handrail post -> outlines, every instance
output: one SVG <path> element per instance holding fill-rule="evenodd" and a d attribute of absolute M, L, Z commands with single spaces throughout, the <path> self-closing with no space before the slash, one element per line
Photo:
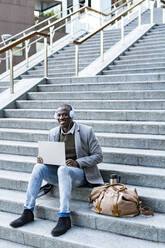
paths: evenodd
<path fill-rule="evenodd" d="M 163 9 L 163 24 L 165 24 L 165 5 L 161 6 Z"/>
<path fill-rule="evenodd" d="M 100 28 L 104 23 L 103 15 L 100 15 Z"/>
<path fill-rule="evenodd" d="M 86 26 L 86 30 L 88 33 L 89 29 L 89 24 L 90 22 L 88 12 L 89 12 L 87 8 L 85 10 L 85 14 Z"/>
<path fill-rule="evenodd" d="M 141 26 L 141 5 L 139 5 L 138 16 L 139 14 L 138 19 L 138 26 Z"/>
<path fill-rule="evenodd" d="M 28 57 L 29 49 L 29 41 L 31 40 L 25 40 L 25 53 L 26 65 L 27 69 L 29 65 L 29 55 Z"/>
<path fill-rule="evenodd" d="M 131 4 L 129 1 L 127 4 L 128 8 L 132 5 Z M 130 10 L 127 15 L 128 19 L 130 19 Z"/>
<path fill-rule="evenodd" d="M 124 42 L 124 18 L 125 17 L 121 16 L 121 41 Z"/>
<path fill-rule="evenodd" d="M 74 36 L 73 37 L 74 33 L 74 18 L 75 17 L 71 16 L 71 20 L 70 29 L 72 39 Z"/>
<path fill-rule="evenodd" d="M 115 27 L 118 28 L 119 28 L 119 20 L 116 20 L 115 23 Z M 118 10 L 116 10 L 115 12 L 115 16 L 116 18 L 118 14 Z"/>
<path fill-rule="evenodd" d="M 146 0 L 146 9 L 149 9 L 150 7 L 150 0 Z"/>
<path fill-rule="evenodd" d="M 75 65 L 76 69 L 75 67 L 76 71 L 76 76 L 78 76 L 79 72 L 79 45 L 76 44 L 75 47 Z"/>
<path fill-rule="evenodd" d="M 13 49 L 10 49 L 10 93 L 13 94 L 14 92 L 14 86 L 13 71 Z"/>
<path fill-rule="evenodd" d="M 54 27 L 51 27 L 49 28 L 50 32 L 49 30 L 50 34 L 50 46 L 52 49 L 53 44 L 53 40 L 54 32 L 53 33 Z"/>
<path fill-rule="evenodd" d="M 44 77 L 47 78 L 48 76 L 48 65 L 47 58 L 48 54 L 47 43 L 47 37 L 44 37 Z"/>
<path fill-rule="evenodd" d="M 85 6 L 88 6 L 88 0 L 85 0 Z"/>
<path fill-rule="evenodd" d="M 154 18 L 154 2 L 155 1 L 151 0 L 150 5 L 150 23 L 153 24 Z"/>
<path fill-rule="evenodd" d="M 157 8 L 160 8 L 161 6 L 161 1 L 159 0 L 157 0 Z"/>
<path fill-rule="evenodd" d="M 102 61 L 104 61 L 104 41 L 103 30 L 101 30 L 100 35 L 100 53 Z"/>

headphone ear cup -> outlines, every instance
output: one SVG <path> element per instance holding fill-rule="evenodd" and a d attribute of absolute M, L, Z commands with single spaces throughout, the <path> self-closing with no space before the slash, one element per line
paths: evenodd
<path fill-rule="evenodd" d="M 55 112 L 54 117 L 56 120 L 58 119 L 57 112 Z"/>
<path fill-rule="evenodd" d="M 75 115 L 74 112 L 74 110 L 72 110 L 69 112 L 70 118 L 72 118 L 73 119 Z"/>

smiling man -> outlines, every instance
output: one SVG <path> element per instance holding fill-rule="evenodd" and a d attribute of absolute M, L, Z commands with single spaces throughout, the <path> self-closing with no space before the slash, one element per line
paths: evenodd
<path fill-rule="evenodd" d="M 26 200 L 23 213 L 19 218 L 10 223 L 11 226 L 16 228 L 24 225 L 30 222 L 34 221 L 33 211 L 35 207 L 36 199 L 42 183 L 43 179 L 52 184 L 59 184 L 60 207 L 58 215 L 59 217 L 57 225 L 54 228 L 51 233 L 54 236 L 59 236 L 63 234 L 71 228 L 70 209 L 70 199 L 72 186 L 79 187 L 87 184 L 96 185 L 100 185 L 104 183 L 100 173 L 97 167 L 98 163 L 102 162 L 102 152 L 100 146 L 92 128 L 88 126 L 79 124 L 73 121 L 74 115 L 74 111 L 71 105 L 65 104 L 58 108 L 55 117 L 58 120 L 59 126 L 50 130 L 49 135 L 49 141 L 54 141 L 65 142 L 66 163 L 64 166 L 46 165 L 41 157 L 37 157 L 37 163 L 34 167 L 29 183 L 27 191 Z"/>

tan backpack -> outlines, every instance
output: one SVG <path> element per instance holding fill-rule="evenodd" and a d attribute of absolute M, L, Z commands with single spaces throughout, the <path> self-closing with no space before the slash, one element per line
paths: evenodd
<path fill-rule="evenodd" d="M 144 215 L 153 215 L 153 212 L 151 208 L 147 207 L 141 207 L 141 202 L 139 199 L 137 192 L 135 188 L 131 189 L 127 189 L 125 185 L 123 184 L 106 184 L 106 185 L 98 187 L 93 188 L 93 189 L 88 200 L 89 203 L 93 202 L 93 206 L 92 210 L 100 214 L 111 215 L 111 216 L 122 217 L 133 217 L 141 213 Z"/>

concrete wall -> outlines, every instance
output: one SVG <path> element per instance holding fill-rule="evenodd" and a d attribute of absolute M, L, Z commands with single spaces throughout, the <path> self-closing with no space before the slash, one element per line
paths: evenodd
<path fill-rule="evenodd" d="M 25 29 L 34 24 L 34 0 L 0 0 L 0 35 L 4 33 L 15 34 Z"/>

